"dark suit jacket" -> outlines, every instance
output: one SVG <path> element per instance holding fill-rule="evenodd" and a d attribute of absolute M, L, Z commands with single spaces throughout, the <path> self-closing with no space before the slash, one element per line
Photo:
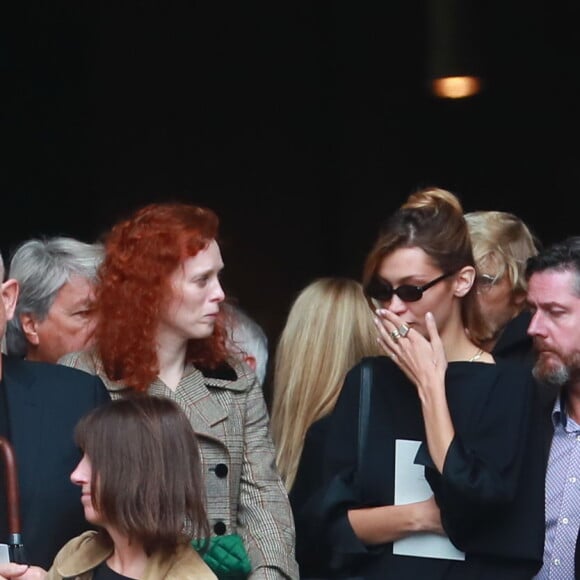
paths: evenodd
<path fill-rule="evenodd" d="M 70 483 L 70 475 L 82 456 L 73 439 L 73 430 L 79 418 L 94 407 L 111 399 L 100 378 L 78 370 L 55 364 L 39 363 L 3 357 L 3 377 L 10 428 L 11 440 L 18 469 L 22 541 L 29 563 L 48 568 L 59 549 L 69 540 L 90 527 L 85 520 L 78 487 Z M 3 516 L 0 526 L 1 542 L 7 542 L 7 522 Z M 5 497 L 0 499 L 5 506 Z"/>
<path fill-rule="evenodd" d="M 535 354 L 533 344 L 533 340 L 527 333 L 527 329 L 531 320 L 531 313 L 525 310 L 507 323 L 496 344 L 492 351 L 492 355 L 496 358 L 506 359 L 518 361 L 532 368 L 535 361 Z"/>

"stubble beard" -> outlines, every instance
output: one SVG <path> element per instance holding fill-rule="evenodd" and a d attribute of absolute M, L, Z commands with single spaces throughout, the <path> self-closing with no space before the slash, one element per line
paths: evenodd
<path fill-rule="evenodd" d="M 548 385 L 560 388 L 580 378 L 580 352 L 575 352 L 566 358 L 553 352 L 548 353 L 540 353 L 533 369 L 533 374 L 536 379 Z"/>

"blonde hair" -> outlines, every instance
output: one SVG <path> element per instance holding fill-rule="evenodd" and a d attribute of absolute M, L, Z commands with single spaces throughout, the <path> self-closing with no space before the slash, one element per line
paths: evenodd
<path fill-rule="evenodd" d="M 317 279 L 302 290 L 293 303 L 279 340 L 275 354 L 271 427 L 276 449 L 277 466 L 289 491 L 294 482 L 307 430 L 314 422 L 330 413 L 333 409 L 339 396 L 346 373 L 364 357 L 382 354 L 376 340 L 376 332 L 361 284 L 354 280 L 341 277 L 327 277 Z"/>
<path fill-rule="evenodd" d="M 527 283 L 524 275 L 527 259 L 532 256 L 537 255 L 540 245 L 539 241 L 522 220 L 512 213 L 500 211 L 475 211 L 464 214 L 470 233 L 474 256 L 478 270 L 490 264 L 495 270 L 494 274 L 499 279 L 507 273 L 513 292 L 519 294 L 527 292 Z"/>

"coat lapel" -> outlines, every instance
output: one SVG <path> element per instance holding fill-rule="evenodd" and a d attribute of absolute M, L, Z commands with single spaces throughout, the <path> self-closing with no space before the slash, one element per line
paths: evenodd
<path fill-rule="evenodd" d="M 185 411 L 194 429 L 198 435 L 204 435 L 224 445 L 225 423 L 229 415 L 230 402 L 226 402 L 225 398 L 229 398 L 227 391 L 240 392 L 248 389 L 248 382 L 242 378 L 227 364 L 216 372 L 208 372 L 200 370 L 192 365 L 187 365 L 185 375 L 175 391 L 168 388 L 160 379 L 156 379 L 149 387 L 148 393 L 152 395 L 164 396 L 177 401 Z M 99 375 L 113 398 L 121 397 L 130 391 L 119 381 L 111 381 L 105 373 L 101 360 L 93 356 L 91 372 Z M 211 394 L 210 387 L 222 392 L 216 397 Z M 219 403 L 224 396 L 224 405 Z"/>
<path fill-rule="evenodd" d="M 244 375 L 225 363 L 217 369 L 199 369 L 191 364 L 186 367 L 183 379 L 175 391 L 171 390 L 159 379 L 154 380 L 148 390 L 148 394 L 166 397 L 176 401 L 185 411 L 196 433 L 212 439 L 222 445 L 227 445 L 224 438 L 227 433 L 227 425 L 232 413 L 232 392 L 245 392 L 249 387 L 249 383 Z M 120 381 L 113 381 L 107 376 L 102 362 L 95 351 L 85 351 L 72 360 L 72 366 L 82 369 L 101 378 L 113 399 L 124 396 L 131 391 Z"/>
<path fill-rule="evenodd" d="M 241 392 L 247 390 L 249 383 L 245 380 L 241 380 L 233 369 L 226 365 L 221 372 L 209 372 L 190 365 L 186 370 L 184 377 L 174 395 L 179 398 L 190 419 L 196 433 L 218 440 L 223 444 L 227 429 L 227 419 L 230 418 L 232 402 L 232 392 Z"/>
<path fill-rule="evenodd" d="M 206 378 L 199 370 L 191 368 L 183 379 L 175 393 L 183 402 L 191 423 L 196 433 L 205 435 L 214 438 L 221 438 L 223 434 L 223 425 L 220 424 L 227 419 L 228 415 L 227 410 L 216 401 L 211 395 L 207 387 L 211 384 L 211 380 Z"/>

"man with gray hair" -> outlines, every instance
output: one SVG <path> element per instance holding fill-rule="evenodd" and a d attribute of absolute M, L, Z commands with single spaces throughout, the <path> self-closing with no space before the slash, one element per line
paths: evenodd
<path fill-rule="evenodd" d="M 240 357 L 255 373 L 260 384 L 264 386 L 266 376 L 268 360 L 269 356 L 268 351 L 268 338 L 262 327 L 241 308 L 233 303 L 224 303 L 223 307 L 228 314 L 229 324 L 227 344 L 234 355 Z"/>
<path fill-rule="evenodd" d="M 43 239 L 31 239 L 22 243 L 13 254 L 9 268 L 9 277 L 18 281 L 20 292 L 14 317 L 8 324 L 6 340 L 7 354 L 32 360 L 56 363 L 63 356 L 71 352 L 82 350 L 90 345 L 94 328 L 93 308 L 94 290 L 98 269 L 104 255 L 101 244 L 90 244 L 68 237 L 54 237 Z"/>
<path fill-rule="evenodd" d="M 9 493 L 4 475 L 4 462 L 0 461 L 0 544 L 9 544 L 15 521 L 9 517 L 8 501 L 19 501 L 18 510 L 20 517 L 20 528 L 25 555 L 29 564 L 48 568 L 59 550 L 67 541 L 93 526 L 86 521 L 78 490 L 70 483 L 70 474 L 82 457 L 82 451 L 74 444 L 73 431 L 80 417 L 93 408 L 110 400 L 107 390 L 99 378 L 82 371 L 56 364 L 25 360 L 1 354 L 0 359 L 0 435 L 10 442 L 13 449 L 17 472 L 18 494 Z M 0 254 L 0 337 L 4 334 L 6 324 L 13 316 L 18 297 L 18 282 L 10 278 L 4 281 L 4 267 Z M 26 568 L 15 564 L 4 564 L 0 557 L 0 578 L 21 577 Z M 29 575 L 23 577 L 41 577 Z"/>

